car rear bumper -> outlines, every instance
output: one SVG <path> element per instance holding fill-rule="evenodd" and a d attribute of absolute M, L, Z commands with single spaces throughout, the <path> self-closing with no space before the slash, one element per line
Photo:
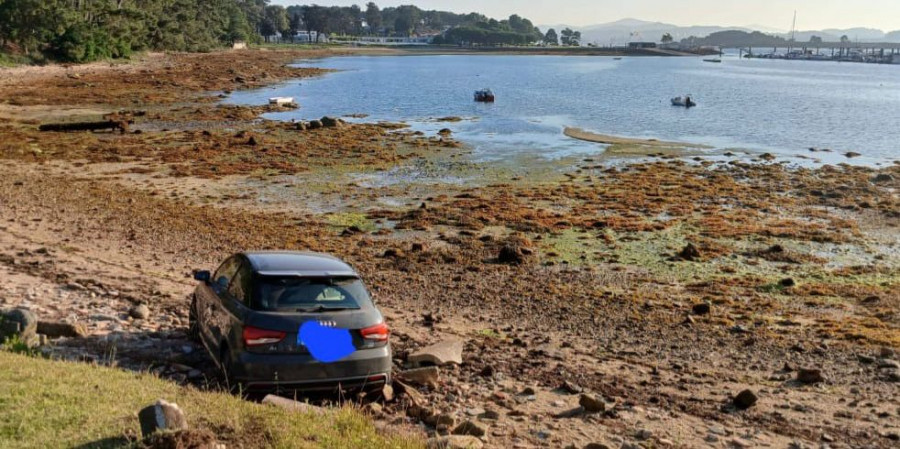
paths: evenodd
<path fill-rule="evenodd" d="M 318 391 L 374 389 L 391 382 L 391 350 L 389 345 L 384 347 L 360 350 L 342 360 L 331 363 L 321 363 L 308 354 L 272 354 L 242 353 L 232 367 L 232 376 L 248 390 L 265 390 L 284 389 L 302 391 Z"/>

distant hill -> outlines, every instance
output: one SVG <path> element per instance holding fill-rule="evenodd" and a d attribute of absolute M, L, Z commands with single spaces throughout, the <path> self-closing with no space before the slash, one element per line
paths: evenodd
<path fill-rule="evenodd" d="M 664 34 L 670 33 L 677 42 L 691 37 L 704 38 L 712 34 L 726 31 L 761 32 L 766 35 L 786 39 L 791 38 L 789 32 L 756 25 L 743 27 L 739 26 L 724 27 L 720 26 L 681 26 L 660 22 L 652 22 L 630 18 L 608 23 L 579 27 L 567 26 L 582 33 L 582 42 L 601 45 L 621 45 L 633 41 L 649 41 L 658 42 Z M 900 42 L 900 30 L 889 33 L 877 29 L 865 28 L 853 28 L 851 29 L 833 29 L 796 31 L 795 36 L 796 42 L 808 42 L 812 36 L 817 36 L 828 42 L 838 42 L 841 36 L 846 35 L 853 41 L 868 42 Z M 567 27 L 566 25 L 540 26 L 545 31 L 549 28 L 554 28 L 558 31 Z M 755 41 L 767 41 L 762 36 L 754 36 Z"/>

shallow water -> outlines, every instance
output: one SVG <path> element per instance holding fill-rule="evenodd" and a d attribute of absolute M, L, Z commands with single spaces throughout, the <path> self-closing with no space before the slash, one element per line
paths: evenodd
<path fill-rule="evenodd" d="M 417 129 L 433 132 L 444 127 L 452 128 L 457 138 L 473 146 L 479 159 L 497 159 L 523 152 L 551 157 L 602 152 L 603 145 L 573 140 L 561 134 L 564 126 L 574 126 L 602 134 L 700 143 L 719 149 L 745 149 L 801 158 L 813 157 L 827 163 L 880 164 L 900 159 L 900 66 L 842 63 L 725 58 L 722 64 L 705 63 L 699 58 L 637 58 L 534 56 L 454 55 L 450 56 L 408 56 L 344 57 L 302 62 L 306 65 L 342 70 L 316 79 L 289 82 L 272 88 L 234 93 L 226 102 L 240 104 L 264 104 L 272 96 L 291 96 L 302 105 L 299 110 L 267 115 L 279 120 L 310 119 L 328 115 L 369 114 L 361 121 L 407 121 Z M 491 87 L 498 97 L 495 104 L 473 103 L 472 92 L 481 87 Z M 687 110 L 670 106 L 670 97 L 691 93 L 700 106 Z M 438 123 L 432 119 L 447 116 L 471 118 L 458 123 Z M 849 160 L 841 154 L 850 150 L 864 156 Z M 810 152 L 808 148 L 833 149 L 833 153 Z"/>

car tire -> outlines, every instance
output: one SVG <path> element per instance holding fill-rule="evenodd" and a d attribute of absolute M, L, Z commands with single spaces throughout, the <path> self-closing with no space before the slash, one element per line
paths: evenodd
<path fill-rule="evenodd" d="M 195 296 L 192 299 L 191 304 L 189 308 L 189 316 L 188 335 L 191 340 L 195 342 L 200 342 L 200 332 L 198 319 L 197 314 L 197 300 Z"/>

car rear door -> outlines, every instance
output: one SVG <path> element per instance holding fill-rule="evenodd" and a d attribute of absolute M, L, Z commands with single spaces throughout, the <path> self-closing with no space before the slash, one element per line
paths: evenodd
<path fill-rule="evenodd" d="M 222 302 L 235 275 L 240 267 L 240 256 L 233 256 L 225 261 L 216 271 L 208 287 L 202 290 L 198 298 L 198 304 L 197 311 L 201 334 L 207 345 L 217 358 L 220 354 L 219 346 L 222 340 L 221 309 Z"/>

